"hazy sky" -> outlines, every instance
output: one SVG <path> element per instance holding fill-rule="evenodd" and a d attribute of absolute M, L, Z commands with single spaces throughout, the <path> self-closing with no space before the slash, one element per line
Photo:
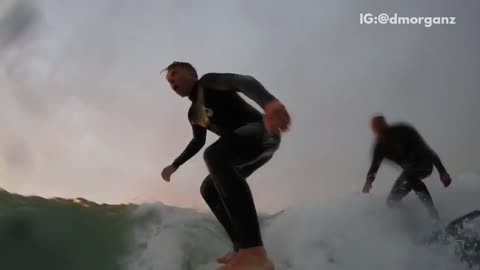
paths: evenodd
<path fill-rule="evenodd" d="M 34 2 L 37 16 L 31 29 L 0 49 L 0 186 L 12 192 L 45 196 L 75 197 L 80 196 L 100 202 L 137 202 L 157 200 L 181 206 L 206 208 L 199 194 L 199 185 L 207 173 L 201 153 L 183 166 L 168 184 L 161 180 L 160 171 L 182 152 L 191 137 L 191 130 L 186 117 L 189 101 L 178 97 L 168 87 L 160 70 L 174 60 L 191 61 L 202 75 L 207 72 L 233 72 L 253 75 L 287 106 L 292 116 L 292 131 L 284 136 L 283 143 L 273 160 L 248 179 L 260 210 L 273 211 L 303 200 L 355 194 L 361 189 L 369 163 L 372 138 L 369 128 L 369 116 L 380 111 L 391 121 L 408 121 L 415 125 L 438 153 L 453 176 L 468 172 L 479 172 L 480 128 L 478 119 L 480 94 L 479 19 L 480 1 L 338 1 L 227 1 L 119 0 L 93 1 L 38 1 Z M 359 25 L 360 13 L 397 13 L 403 16 L 456 16 L 456 25 L 434 25 L 429 28 L 419 25 Z M 387 192 L 399 172 L 395 167 L 387 165 L 380 170 L 374 192 Z M 436 171 L 427 183 L 430 187 L 439 185 Z M 213 142 L 217 137 L 210 133 L 207 142 Z"/>

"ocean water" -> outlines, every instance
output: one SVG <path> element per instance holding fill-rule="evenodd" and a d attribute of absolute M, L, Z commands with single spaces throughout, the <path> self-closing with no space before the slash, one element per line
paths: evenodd
<path fill-rule="evenodd" d="M 215 259 L 229 251 L 231 246 L 225 233 L 211 214 L 155 203 L 140 205 L 102 205 L 82 199 L 72 199 L 27 197 L 0 191 L 0 259 L 1 269 L 92 269 L 159 270 L 194 269 L 199 270 L 216 269 Z M 455 246 L 439 244 L 426 245 L 425 241 L 438 226 L 432 223 L 413 194 L 409 195 L 402 206 L 394 212 L 385 207 L 383 194 L 361 196 L 357 194 L 347 194 L 336 199 L 320 203 L 310 202 L 293 206 L 274 216 L 261 214 L 260 218 L 265 245 L 278 270 L 342 269 L 413 269 L 466 269 L 466 265 L 455 253 Z M 455 183 L 447 190 L 436 188 L 432 189 L 437 205 L 446 221 L 480 207 L 480 188 L 479 177 L 472 175 L 465 175 L 457 178 Z"/>

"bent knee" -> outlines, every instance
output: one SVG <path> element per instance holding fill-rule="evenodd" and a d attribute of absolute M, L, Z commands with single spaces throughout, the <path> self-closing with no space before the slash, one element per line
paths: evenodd
<path fill-rule="evenodd" d="M 209 196 L 214 190 L 213 182 L 212 181 L 210 177 L 207 177 L 202 183 L 200 187 L 200 192 L 203 198 L 209 197 Z"/>

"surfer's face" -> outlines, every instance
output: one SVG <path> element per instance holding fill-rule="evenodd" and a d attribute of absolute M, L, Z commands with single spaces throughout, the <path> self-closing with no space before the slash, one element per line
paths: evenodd
<path fill-rule="evenodd" d="M 384 137 L 386 128 L 387 128 L 387 125 L 384 118 L 382 117 L 376 117 L 371 120 L 371 128 L 376 138 L 381 139 Z"/>
<path fill-rule="evenodd" d="M 193 72 L 183 67 L 177 66 L 169 69 L 167 73 L 166 78 L 170 85 L 171 89 L 175 91 L 179 96 L 184 97 L 188 96 L 191 92 L 194 85 L 197 80 L 197 78 Z"/>

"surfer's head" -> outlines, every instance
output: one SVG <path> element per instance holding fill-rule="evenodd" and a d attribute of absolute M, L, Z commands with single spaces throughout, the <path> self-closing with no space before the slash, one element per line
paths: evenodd
<path fill-rule="evenodd" d="M 383 138 L 388 127 L 388 125 L 384 116 L 380 115 L 376 115 L 378 116 L 374 116 L 371 120 L 371 128 L 375 136 L 380 139 Z"/>
<path fill-rule="evenodd" d="M 189 96 L 194 86 L 198 79 L 198 76 L 195 68 L 191 64 L 187 62 L 183 62 L 175 61 L 163 70 L 161 71 L 167 71 L 166 78 L 172 90 L 174 90 L 179 96 L 184 97 Z"/>

